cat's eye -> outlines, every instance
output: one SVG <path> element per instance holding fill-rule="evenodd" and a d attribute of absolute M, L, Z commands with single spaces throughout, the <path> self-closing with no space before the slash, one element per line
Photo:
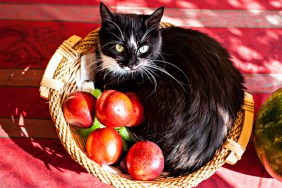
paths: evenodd
<path fill-rule="evenodd" d="M 122 44 L 118 44 L 115 46 L 116 50 L 117 51 L 121 53 L 125 51 L 125 49 L 123 45 Z"/>
<path fill-rule="evenodd" d="M 141 53 L 146 53 L 148 51 L 149 47 L 148 45 L 145 45 L 141 47 L 140 46 L 139 51 Z"/>

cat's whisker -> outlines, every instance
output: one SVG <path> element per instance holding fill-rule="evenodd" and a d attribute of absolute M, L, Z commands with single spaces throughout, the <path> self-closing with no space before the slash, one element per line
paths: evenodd
<path fill-rule="evenodd" d="M 187 81 L 188 83 L 189 81 L 189 80 L 187 76 L 184 72 L 184 70 L 183 72 L 180 68 L 173 64 L 169 62 L 162 60 L 154 60 L 154 62 L 159 62 L 170 65 L 171 66 L 175 68 L 181 72 L 185 77 Z"/>
<path fill-rule="evenodd" d="M 92 70 L 90 71 L 94 70 L 93 67 L 95 67 L 94 64 L 95 63 L 90 63 L 86 65 L 85 68 L 87 70 Z"/>
<path fill-rule="evenodd" d="M 160 52 L 159 55 L 162 59 L 164 62 L 165 60 L 162 54 Z"/>
<path fill-rule="evenodd" d="M 118 41 L 125 41 L 123 40 L 118 36 L 112 32 L 108 32 L 117 38 L 118 39 L 120 40 Z"/>
<path fill-rule="evenodd" d="M 164 56 L 163 58 L 162 54 L 159 54 L 159 56 L 163 59 L 161 60 L 165 61 Z M 166 68 L 166 64 L 164 64 L 164 70 Z"/>
<path fill-rule="evenodd" d="M 113 41 L 109 42 L 102 46 L 101 49 L 105 48 L 107 45 L 114 44 L 118 44 L 120 42 L 118 41 Z"/>
<path fill-rule="evenodd" d="M 141 42 L 143 42 L 145 40 L 149 33 L 155 29 L 159 28 L 158 24 L 156 27 L 156 25 L 152 25 L 152 26 L 148 28 L 142 38 L 141 37 Z"/>
<path fill-rule="evenodd" d="M 153 74 L 151 75 L 154 75 L 158 77 L 160 76 L 153 70 L 155 69 L 150 69 L 145 66 L 144 67 L 145 69 L 151 73 Z"/>
<path fill-rule="evenodd" d="M 164 61 L 160 60 L 154 60 L 146 59 L 149 60 L 155 63 L 150 65 L 154 65 L 157 69 L 158 70 L 163 71 L 161 72 L 165 73 L 171 77 L 176 81 L 179 83 L 181 83 L 182 87 L 184 86 L 182 85 L 187 85 L 189 81 L 188 77 L 187 76 L 180 68 L 173 64 L 163 60 Z M 166 64 L 171 66 L 175 68 L 182 73 L 185 77 L 187 81 L 187 84 L 184 83 L 179 81 L 166 70 L 163 68 L 157 65 L 158 61 L 159 62 L 164 64 L 161 64 L 165 66 Z M 162 58 L 164 57 L 162 56 L 161 56 Z M 148 66 L 147 64 L 146 66 Z"/>
<path fill-rule="evenodd" d="M 150 81 L 151 82 L 154 84 L 154 88 L 153 92 L 156 91 L 157 86 L 157 82 L 156 79 L 152 73 L 153 71 L 152 72 L 147 68 L 146 67 L 142 68 L 142 69 L 146 75 L 147 77 Z M 152 77 L 152 81 L 151 79 Z"/>
<path fill-rule="evenodd" d="M 141 75 L 142 83 L 144 80 L 144 72 L 141 68 L 139 74 Z"/>
<path fill-rule="evenodd" d="M 101 64 L 97 66 L 97 70 L 96 75 L 97 73 L 102 71 L 102 64 Z"/>
<path fill-rule="evenodd" d="M 154 82 L 154 91 L 153 89 L 152 93 L 156 91 L 157 89 L 157 81 L 153 74 L 154 74 L 154 71 L 149 69 L 147 71 L 149 75 L 151 75 L 152 78 Z"/>
<path fill-rule="evenodd" d="M 116 23 L 109 19 L 104 18 L 102 19 L 110 22 L 114 24 L 119 31 L 123 40 L 121 41 L 125 42 L 125 39 L 123 34 L 120 28 Z"/>
<path fill-rule="evenodd" d="M 150 82 L 153 83 L 151 80 L 151 79 L 147 73 L 145 69 L 145 67 L 141 67 L 140 69 L 141 70 L 136 73 L 139 73 L 141 75 L 142 81 L 143 83 L 144 81 L 145 78 L 149 79 Z"/>
<path fill-rule="evenodd" d="M 152 95 L 155 91 L 156 93 L 157 86 L 157 82 L 154 76 L 150 71 L 148 68 L 144 67 L 142 67 L 141 70 L 143 72 L 142 74 L 144 73 L 147 79 L 153 84 L 154 84 L 154 88 L 150 94 L 148 96 Z"/>
<path fill-rule="evenodd" d="M 108 76 L 108 80 L 109 84 L 112 80 L 118 80 L 119 83 L 119 78 L 117 77 L 121 77 L 121 75 L 117 73 L 110 70 L 107 70 L 107 74 L 105 75 L 104 74 L 105 77 L 104 76 L 104 80 L 107 75 Z"/>
<path fill-rule="evenodd" d="M 145 65 L 148 67 L 159 71 L 167 75 L 177 82 L 183 89 L 186 93 L 186 90 L 184 86 L 182 85 L 186 85 L 185 84 L 177 79 L 164 69 L 160 67 L 155 64 L 151 64 L 149 65 Z"/>
<path fill-rule="evenodd" d="M 115 45 L 112 46 L 108 49 L 111 50 L 116 47 L 115 46 Z"/>
<path fill-rule="evenodd" d="M 106 70 L 104 76 L 104 80 L 107 76 L 108 75 L 109 75 L 111 71 L 110 70 Z"/>
<path fill-rule="evenodd" d="M 163 59 L 164 59 L 162 55 L 168 55 L 169 56 L 174 54 L 163 53 L 165 52 L 160 52 L 159 56 L 160 55 L 161 55 Z"/>
<path fill-rule="evenodd" d="M 133 79 L 135 79 L 138 73 L 139 72 L 133 72 L 131 75 Z"/>
<path fill-rule="evenodd" d="M 121 75 L 116 73 L 116 75 L 115 75 L 117 78 L 117 83 L 121 83 L 120 82 Z"/>

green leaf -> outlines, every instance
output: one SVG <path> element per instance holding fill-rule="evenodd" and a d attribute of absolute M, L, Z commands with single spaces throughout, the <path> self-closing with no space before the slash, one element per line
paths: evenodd
<path fill-rule="evenodd" d="M 94 125 L 99 126 L 101 128 L 107 127 L 106 126 L 100 123 L 99 120 L 95 117 L 94 121 Z"/>
<path fill-rule="evenodd" d="M 100 89 L 95 89 L 90 93 L 96 98 L 98 98 L 101 94 L 102 93 Z"/>
<path fill-rule="evenodd" d="M 124 152 L 127 152 L 128 150 L 128 145 L 126 140 L 122 139 L 122 148 Z"/>
<path fill-rule="evenodd" d="M 100 128 L 100 127 L 94 124 L 89 128 L 83 129 L 84 128 L 80 129 L 79 130 L 79 134 L 86 138 L 88 137 L 90 133 L 99 128 Z"/>
<path fill-rule="evenodd" d="M 119 133 L 123 139 L 127 140 L 128 141 L 132 141 L 130 130 L 126 127 L 124 126 L 119 129 Z"/>

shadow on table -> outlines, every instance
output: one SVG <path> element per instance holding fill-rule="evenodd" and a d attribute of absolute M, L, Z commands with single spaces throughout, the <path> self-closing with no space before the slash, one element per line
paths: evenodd
<path fill-rule="evenodd" d="M 9 120 L 11 121 L 6 121 L 6 125 L 4 124 L 5 122 L 0 122 L 1 128 L 15 144 L 27 153 L 37 159 L 41 160 L 45 165 L 47 169 L 51 170 L 51 167 L 53 167 L 60 171 L 63 171 L 63 169 L 67 169 L 73 171 L 77 173 L 86 172 L 86 170 L 77 163 L 71 159 L 70 155 L 66 151 L 60 142 L 60 140 L 56 138 L 37 138 L 32 136 L 35 130 L 33 126 L 25 126 L 24 124 L 20 123 L 20 119 Z M 55 127 L 50 126 L 48 131 L 53 131 L 49 129 L 54 128 L 55 133 Z M 35 126 L 40 127 L 40 124 Z M 40 131 L 44 131 L 44 129 Z"/>

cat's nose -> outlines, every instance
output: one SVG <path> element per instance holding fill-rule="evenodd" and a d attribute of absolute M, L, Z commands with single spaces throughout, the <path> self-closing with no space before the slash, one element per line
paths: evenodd
<path fill-rule="evenodd" d="M 135 69 L 136 65 L 134 64 L 129 64 L 128 66 L 131 70 Z"/>
<path fill-rule="evenodd" d="M 139 63 L 134 65 L 128 68 L 132 69 L 130 70 L 136 70 L 142 66 L 144 64 L 141 63 Z"/>
<path fill-rule="evenodd" d="M 131 65 L 127 64 L 129 65 L 122 66 L 123 69 L 127 71 L 134 70 L 136 69 L 136 66 L 135 65 Z"/>
<path fill-rule="evenodd" d="M 137 58 L 135 57 L 133 57 L 129 59 L 128 62 L 128 67 L 131 69 L 136 69 L 134 68 L 138 65 L 137 61 Z"/>

